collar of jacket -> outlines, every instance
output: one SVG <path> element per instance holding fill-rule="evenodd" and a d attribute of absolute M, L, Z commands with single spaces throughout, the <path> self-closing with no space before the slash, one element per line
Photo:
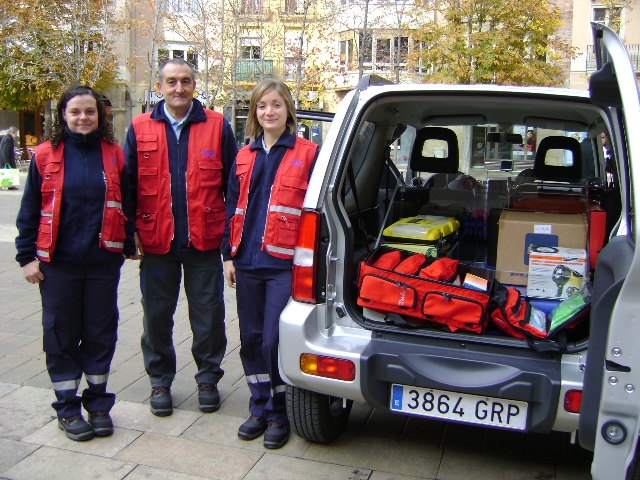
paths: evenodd
<path fill-rule="evenodd" d="M 82 146 L 87 145 L 94 145 L 99 142 L 101 138 L 101 132 L 97 129 L 85 135 L 85 134 L 74 132 L 66 128 L 64 142 L 70 144 Z"/>
<path fill-rule="evenodd" d="M 193 106 L 190 113 L 188 118 L 186 119 L 185 124 L 196 122 L 203 122 L 207 120 L 206 114 L 201 102 L 194 99 L 192 100 Z M 164 113 L 164 108 L 165 100 L 163 100 L 157 104 L 152 112 L 151 117 L 154 120 L 158 120 L 162 121 L 169 122 L 169 120 Z"/>
<path fill-rule="evenodd" d="M 281 136 L 277 141 L 271 148 L 272 149 L 277 146 L 284 146 L 288 148 L 293 148 L 297 136 L 290 133 L 288 126 Z M 250 146 L 250 150 L 262 149 L 262 139 L 264 135 L 260 135 L 257 139 L 252 142 Z"/>

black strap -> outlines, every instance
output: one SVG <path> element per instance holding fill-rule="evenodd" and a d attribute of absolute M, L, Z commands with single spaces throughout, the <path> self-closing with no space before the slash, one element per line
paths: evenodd
<path fill-rule="evenodd" d="M 349 162 L 347 169 L 347 172 L 356 207 L 357 228 L 359 230 L 364 234 L 364 240 L 368 255 L 370 252 L 370 248 L 368 240 L 368 235 L 366 229 L 363 225 L 362 220 L 360 216 L 361 209 L 360 208 L 356 185 L 355 176 L 353 168 L 353 163 Z"/>

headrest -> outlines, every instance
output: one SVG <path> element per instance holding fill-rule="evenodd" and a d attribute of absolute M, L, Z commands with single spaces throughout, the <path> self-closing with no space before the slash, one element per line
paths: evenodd
<path fill-rule="evenodd" d="M 562 136 L 549 136 L 542 139 L 538 146 L 534 163 L 534 176 L 539 179 L 544 180 L 580 180 L 583 178 L 582 171 L 582 156 L 580 143 L 575 138 Z M 572 159 L 572 165 L 564 165 L 565 159 Z M 570 152 L 569 156 L 566 152 Z"/>
<path fill-rule="evenodd" d="M 458 141 L 457 137 L 454 131 L 450 129 L 441 127 L 425 127 L 418 131 L 413 145 L 410 162 L 410 167 L 413 172 L 444 173 L 457 173 L 459 164 Z M 443 156 L 423 156 L 423 148 L 425 143 L 430 140 L 441 140 L 447 143 Z M 435 152 L 427 152 L 433 155 Z"/>

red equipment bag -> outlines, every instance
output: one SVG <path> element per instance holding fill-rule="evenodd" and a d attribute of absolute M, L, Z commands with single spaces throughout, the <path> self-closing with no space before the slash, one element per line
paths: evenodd
<path fill-rule="evenodd" d="M 378 261 L 387 265 L 387 254 L 398 251 L 387 247 L 380 247 L 371 256 L 361 263 L 358 282 L 359 296 L 357 301 L 358 305 L 383 313 L 396 313 L 402 315 L 407 322 L 415 325 L 430 322 L 446 326 L 452 331 L 462 330 L 483 334 L 488 322 L 488 307 L 493 279 L 493 272 L 464 264 L 455 264 L 457 268 L 453 282 L 431 279 L 420 275 L 420 271 L 440 260 L 425 255 L 402 251 L 403 259 L 396 267 L 388 268 L 380 267 Z M 460 284 L 468 273 L 486 280 L 486 291 L 466 287 Z M 448 261 L 434 269 L 440 277 L 451 274 L 452 261 Z M 413 269 L 414 274 L 404 273 Z M 397 266 L 401 266 L 400 271 L 396 270 Z"/>
<path fill-rule="evenodd" d="M 547 338 L 548 330 L 546 315 L 541 311 L 532 307 L 526 299 L 522 297 L 518 289 L 514 287 L 507 287 L 497 282 L 494 284 L 494 291 L 492 301 L 492 306 L 491 317 L 496 326 L 506 333 L 516 338 L 524 339 L 528 337 L 537 338 Z"/>

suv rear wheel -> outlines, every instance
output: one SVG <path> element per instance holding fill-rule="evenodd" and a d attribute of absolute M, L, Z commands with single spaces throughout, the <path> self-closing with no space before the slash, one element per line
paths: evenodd
<path fill-rule="evenodd" d="M 325 395 L 313 392 L 296 387 L 287 386 L 286 401 L 287 412 L 291 428 L 298 435 L 312 442 L 319 443 L 329 443 L 342 434 L 346 428 L 353 401 L 349 399 L 345 402 L 342 398 Z"/>

